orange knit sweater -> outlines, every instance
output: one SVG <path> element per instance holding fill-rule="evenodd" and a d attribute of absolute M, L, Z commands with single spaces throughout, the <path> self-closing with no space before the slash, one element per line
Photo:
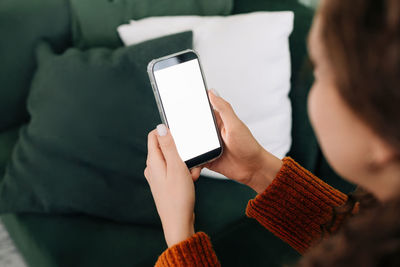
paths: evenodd
<path fill-rule="evenodd" d="M 332 208 L 338 206 L 343 205 L 347 201 L 347 196 L 325 183 L 303 168 L 290 158 L 283 159 L 283 165 L 277 176 L 265 191 L 249 202 L 246 211 L 247 216 L 255 219 L 262 225 L 277 236 L 290 245 L 300 253 L 304 253 L 313 243 L 318 242 L 321 238 L 321 226 L 332 219 Z M 177 244 L 163 252 L 156 263 L 156 267 L 168 267 L 205 266 L 210 267 L 221 266 L 214 251 L 209 237 L 204 232 L 198 232 L 188 239 Z M 339 227 L 342 218 L 338 217 L 334 227 Z"/>

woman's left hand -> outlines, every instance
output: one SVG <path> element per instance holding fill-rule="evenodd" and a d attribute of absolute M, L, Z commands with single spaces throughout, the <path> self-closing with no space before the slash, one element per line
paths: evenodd
<path fill-rule="evenodd" d="M 150 186 L 151 190 L 162 224 L 167 245 L 170 247 L 188 238 L 194 234 L 194 214 L 195 194 L 194 181 L 198 179 L 201 168 L 195 168 L 190 171 L 180 157 L 171 134 L 165 125 L 157 125 L 157 129 L 150 132 L 148 136 L 148 147 L 147 166 L 143 172 Z"/>

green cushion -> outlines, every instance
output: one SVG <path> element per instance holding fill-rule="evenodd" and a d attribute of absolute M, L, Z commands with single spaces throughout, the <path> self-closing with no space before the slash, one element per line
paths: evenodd
<path fill-rule="evenodd" d="M 27 120 L 27 112 L 25 106 L 26 98 L 30 84 L 36 65 L 34 49 L 40 39 L 47 39 L 57 50 L 61 50 L 69 45 L 70 18 L 67 0 L 2 0 L 0 3 L 0 31 L 1 35 L 0 48 L 0 131 L 17 126 Z"/>
<path fill-rule="evenodd" d="M 116 29 L 120 24 L 128 23 L 130 19 L 139 19 L 152 16 L 179 15 L 227 15 L 232 11 L 233 0 L 143 0 L 71 0 L 71 5 L 73 16 L 73 38 L 75 46 L 82 47 L 100 46 L 115 47 L 123 45 L 117 33 Z"/>
<path fill-rule="evenodd" d="M 55 215 L 49 216 L 27 215 L 2 215 L 2 220 L 27 262 L 29 266 L 51 267 L 55 266 L 62 267 L 100 267 L 105 266 L 132 267 L 153 266 L 158 256 L 165 250 L 166 246 L 161 228 L 156 228 L 142 225 L 124 224 L 82 216 L 65 216 Z M 224 225 L 224 229 L 216 232 L 209 229 L 205 229 L 210 236 L 215 250 L 222 266 L 259 266 L 280 267 L 285 263 L 290 263 L 296 260 L 299 256 L 293 249 L 266 230 L 253 219 L 241 217 Z"/>
<path fill-rule="evenodd" d="M 0 188 L 0 212 L 11 212 L 84 213 L 116 220 L 143 223 L 158 223 L 158 217 L 150 191 L 143 174 L 147 152 L 147 135 L 160 121 L 159 115 L 146 71 L 148 62 L 152 59 L 192 47 L 192 32 L 187 32 L 141 43 L 135 46 L 123 47 L 114 51 L 102 48 L 85 51 L 70 49 L 60 55 L 54 53 L 48 43 L 40 43 L 38 50 L 38 71 L 34 78 L 28 100 L 28 110 L 32 119 L 28 125 L 22 127 L 20 137 Z"/>
<path fill-rule="evenodd" d="M 18 136 L 18 132 L 19 128 L 15 128 L 0 133 L 0 180 L 2 179 L 7 163 L 8 162 L 12 152 L 12 150 L 17 140 Z"/>
<path fill-rule="evenodd" d="M 53 267 L 87 267 L 116 266 L 120 267 L 145 266 L 152 266 L 156 260 L 158 254 L 162 253 L 166 246 L 161 228 L 147 226 L 123 224 L 82 216 L 67 216 L 54 215 L 50 216 L 26 215 L 3 215 L 1 219 L 11 236 L 15 241 L 28 266 Z M 142 264 L 145 262 L 153 264 Z"/>
<path fill-rule="evenodd" d="M 48 215 L 29 214 L 19 215 L 11 214 L 2 216 L 2 220 L 14 241 L 27 262 L 31 266 L 51 267 L 55 266 L 62 267 L 100 267 L 117 266 L 121 267 L 144 266 L 151 266 L 155 263 L 157 256 L 165 250 L 166 246 L 161 226 L 120 223 L 93 217 L 72 215 L 64 216 L 54 214 Z M 250 242 L 264 251 L 270 246 L 274 247 L 275 251 L 287 250 L 280 256 L 287 257 L 292 255 L 293 251 L 262 227 L 253 222 L 249 223 L 245 228 L 241 227 L 237 234 L 243 235 L 233 242 L 234 236 L 229 237 L 224 234 L 227 230 L 231 231 L 238 221 L 242 221 L 247 201 L 256 195 L 247 187 L 231 181 L 218 180 L 201 177 L 196 183 L 196 205 L 195 209 L 196 219 L 195 227 L 197 231 L 205 231 L 216 243 L 220 251 L 218 257 L 226 261 L 232 255 L 223 248 L 235 245 L 237 250 L 241 243 L 249 247 Z M 246 259 L 246 255 L 251 256 L 253 250 L 243 248 L 242 252 L 243 257 L 242 262 Z M 265 264 L 272 260 L 264 257 L 259 257 L 252 261 Z M 243 236 L 246 232 L 252 234 L 250 239 Z M 144 207 L 146 203 L 139 207 Z"/>
<path fill-rule="evenodd" d="M 221 262 L 221 266 L 265 266 L 272 267 L 293 266 L 300 256 L 295 250 L 275 236 L 256 221 L 256 220 L 245 217 L 228 226 L 222 231 L 211 235 L 213 246 L 220 262 Z"/>

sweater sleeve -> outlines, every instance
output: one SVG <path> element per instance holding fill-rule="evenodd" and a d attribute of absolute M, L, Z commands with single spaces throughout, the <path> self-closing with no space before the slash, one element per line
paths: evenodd
<path fill-rule="evenodd" d="M 332 220 L 332 211 L 333 207 L 342 206 L 347 200 L 347 196 L 325 183 L 303 168 L 291 158 L 284 158 L 283 165 L 276 177 L 266 190 L 254 199 L 249 201 L 246 211 L 247 216 L 254 218 L 261 224 L 277 236 L 290 245 L 299 252 L 303 253 L 314 243 L 320 240 L 322 236 L 321 226 Z M 209 237 L 204 232 L 198 232 L 193 236 L 170 248 L 163 252 L 156 263 L 156 267 L 178 267 L 201 266 L 208 267 L 221 266 L 214 251 Z M 341 217 L 337 216 L 333 229 L 338 228 L 342 221 Z"/>
<path fill-rule="evenodd" d="M 158 267 L 194 267 L 198 266 L 205 267 L 220 267 L 220 264 L 214 251 L 209 236 L 203 232 L 198 232 L 191 237 L 169 248 L 162 253 L 158 259 L 155 266 Z"/>
<path fill-rule="evenodd" d="M 332 220 L 332 211 L 333 207 L 342 206 L 347 200 L 347 195 L 344 194 L 325 183 L 303 168 L 291 158 L 284 158 L 282 167 L 277 176 L 265 191 L 249 202 L 246 211 L 248 217 L 254 218 L 271 232 L 290 245 L 300 253 L 303 253 L 313 244 L 321 240 L 322 236 L 321 226 Z M 333 230 L 339 227 L 343 217 L 337 216 L 335 221 Z"/>

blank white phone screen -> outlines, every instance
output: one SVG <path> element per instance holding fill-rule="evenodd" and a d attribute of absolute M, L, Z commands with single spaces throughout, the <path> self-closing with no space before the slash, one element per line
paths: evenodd
<path fill-rule="evenodd" d="M 207 96 L 198 60 L 194 59 L 189 61 L 159 70 L 154 72 L 155 79 L 170 131 L 174 139 L 179 154 L 182 160 L 185 161 L 201 155 L 215 149 L 220 147 L 219 141 Z"/>

